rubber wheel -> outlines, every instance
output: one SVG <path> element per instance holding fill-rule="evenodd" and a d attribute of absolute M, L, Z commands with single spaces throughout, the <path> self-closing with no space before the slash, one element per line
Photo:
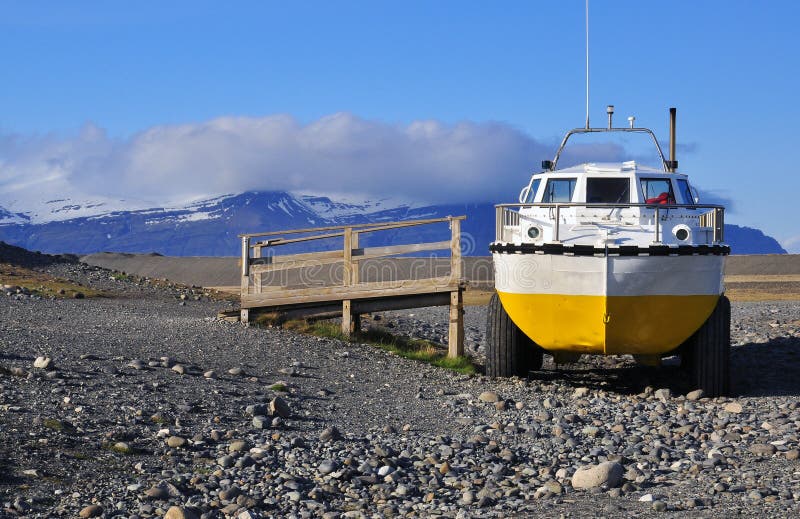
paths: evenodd
<path fill-rule="evenodd" d="M 730 303 L 727 297 L 723 295 L 719 299 L 717 305 L 711 315 L 701 327 L 682 347 L 682 363 L 687 369 L 696 387 L 703 390 L 706 396 L 713 397 L 728 395 L 730 384 Z"/>
<path fill-rule="evenodd" d="M 502 305 L 496 292 L 489 301 L 488 310 L 486 336 L 487 340 L 486 347 L 487 360 L 486 365 L 486 375 L 493 377 L 527 376 L 529 371 L 541 369 L 543 359 L 543 350 L 518 328 L 509 317 Z"/>

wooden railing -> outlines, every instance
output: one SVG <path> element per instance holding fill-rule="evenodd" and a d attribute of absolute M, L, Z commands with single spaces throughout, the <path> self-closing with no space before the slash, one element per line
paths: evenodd
<path fill-rule="evenodd" d="M 342 330 L 347 334 L 359 328 L 359 314 L 384 309 L 412 308 L 420 306 L 450 304 L 451 310 L 450 354 L 463 354 L 462 288 L 464 283 L 461 250 L 461 223 L 465 216 L 432 219 L 299 229 L 241 235 L 241 299 L 242 321 L 248 321 L 250 309 L 275 310 L 320 309 L 338 313 L 337 306 L 341 304 Z M 363 266 L 373 260 L 440 250 L 449 251 L 450 261 L 448 274 L 419 279 L 411 273 L 410 278 L 401 279 L 400 269 L 396 263 L 390 279 L 362 279 Z M 449 223 L 450 240 L 370 247 L 359 247 L 360 238 L 367 234 Z M 282 255 L 277 254 L 281 246 L 318 241 L 314 245 L 319 247 L 333 239 L 341 239 L 341 246 L 333 250 Z"/>

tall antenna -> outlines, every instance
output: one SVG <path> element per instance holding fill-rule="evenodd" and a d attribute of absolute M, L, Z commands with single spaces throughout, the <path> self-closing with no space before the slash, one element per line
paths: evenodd
<path fill-rule="evenodd" d="M 590 128 L 589 116 L 589 0 L 586 0 L 585 5 L 585 13 L 586 35 L 586 121 L 585 128 L 588 129 Z"/>

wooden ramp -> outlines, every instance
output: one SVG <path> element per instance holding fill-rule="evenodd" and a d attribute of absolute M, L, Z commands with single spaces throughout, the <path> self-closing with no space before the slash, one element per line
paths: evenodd
<path fill-rule="evenodd" d="M 251 312 L 275 313 L 290 318 L 342 316 L 342 332 L 347 336 L 360 329 L 360 316 L 365 313 L 432 306 L 450 305 L 449 341 L 448 356 L 463 356 L 463 288 L 460 225 L 465 216 L 434 219 L 301 229 L 240 235 L 242 242 L 241 273 L 241 321 L 248 324 Z M 386 246 L 360 247 L 359 241 L 368 242 L 371 237 L 380 232 L 396 235 L 415 227 L 423 227 L 425 236 L 436 232 L 437 225 L 443 229 L 445 224 L 449 225 L 449 240 Z M 324 250 L 294 254 L 278 255 L 279 247 L 314 241 L 310 246 Z M 442 265 L 436 258 L 420 256 L 421 252 L 449 250 L 450 261 L 446 272 L 437 272 Z M 413 261 L 397 262 L 382 262 L 381 259 L 400 255 L 413 257 Z M 433 277 L 418 278 L 420 272 L 427 273 Z"/>

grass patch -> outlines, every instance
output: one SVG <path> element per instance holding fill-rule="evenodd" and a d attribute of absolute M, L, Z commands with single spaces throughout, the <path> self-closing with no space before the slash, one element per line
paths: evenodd
<path fill-rule="evenodd" d="M 47 418 L 49 419 L 44 419 L 42 423 L 44 427 L 57 431 L 61 431 L 65 428 L 62 422 L 56 419 Z"/>
<path fill-rule="evenodd" d="M 352 340 L 369 344 L 375 346 L 404 358 L 428 363 L 435 366 L 447 369 L 463 374 L 475 374 L 475 367 L 469 359 L 463 356 L 454 358 L 448 357 L 445 348 L 430 341 L 394 335 L 385 329 L 374 327 L 356 334 Z M 283 323 L 283 328 L 298 332 L 313 335 L 319 337 L 348 341 L 350 340 L 342 333 L 339 325 L 325 321 L 317 321 L 293 320 Z"/>
<path fill-rule="evenodd" d="M 289 391 L 286 385 L 278 383 L 277 383 L 270 386 L 269 389 L 276 392 L 282 392 L 286 393 Z"/>
<path fill-rule="evenodd" d="M 134 278 L 126 273 L 122 272 L 113 272 L 110 277 L 115 280 L 118 281 L 134 281 Z"/>
<path fill-rule="evenodd" d="M 34 294 L 44 297 L 65 298 L 75 298 L 77 293 L 81 293 L 85 297 L 102 297 L 106 295 L 102 292 L 78 285 L 66 280 L 57 278 L 41 272 L 9 264 L 0 264 L 0 285 L 9 285 L 22 287 Z"/>

